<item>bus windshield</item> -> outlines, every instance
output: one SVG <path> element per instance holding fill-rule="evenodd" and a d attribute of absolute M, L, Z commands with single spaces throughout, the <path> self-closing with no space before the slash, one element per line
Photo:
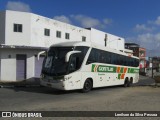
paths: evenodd
<path fill-rule="evenodd" d="M 66 54 L 70 51 L 73 51 L 73 47 L 51 47 L 49 50 L 47 55 L 45 59 L 44 60 L 43 64 L 42 73 L 45 74 L 54 76 L 58 76 L 61 75 L 66 74 L 67 70 L 68 63 L 65 62 L 65 58 Z"/>
<path fill-rule="evenodd" d="M 44 60 L 42 69 L 42 73 L 50 76 L 58 76 L 65 75 L 71 72 L 73 72 L 80 68 L 80 67 L 82 63 L 86 53 L 88 49 L 84 49 L 87 47 L 76 46 L 78 47 L 51 47 L 48 52 L 47 55 Z M 79 54 L 75 54 L 71 55 L 70 60 L 69 58 L 69 62 L 65 62 L 65 58 L 67 53 L 71 51 L 74 51 L 72 50 L 77 50 L 82 52 Z"/>

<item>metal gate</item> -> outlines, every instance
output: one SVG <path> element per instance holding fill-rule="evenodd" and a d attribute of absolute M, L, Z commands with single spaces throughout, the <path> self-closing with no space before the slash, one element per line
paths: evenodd
<path fill-rule="evenodd" d="M 17 54 L 16 57 L 16 79 L 18 80 L 22 80 L 26 79 L 26 55 L 22 54 Z"/>
<path fill-rule="evenodd" d="M 41 71 L 44 58 L 44 56 L 40 56 L 39 60 L 38 61 L 37 56 L 35 56 L 35 76 L 36 78 L 40 78 Z"/>

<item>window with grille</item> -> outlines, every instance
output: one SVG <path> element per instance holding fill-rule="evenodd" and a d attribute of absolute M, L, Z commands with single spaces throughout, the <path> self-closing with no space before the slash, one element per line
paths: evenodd
<path fill-rule="evenodd" d="M 65 39 L 70 39 L 70 34 L 69 33 L 65 33 Z"/>
<path fill-rule="evenodd" d="M 13 27 L 13 31 L 16 32 L 22 32 L 22 24 L 14 24 Z"/>
<path fill-rule="evenodd" d="M 56 33 L 56 37 L 59 38 L 61 38 L 61 31 L 57 31 Z"/>
<path fill-rule="evenodd" d="M 45 27 L 44 32 L 45 37 L 46 36 L 50 36 L 50 29 L 46 29 Z"/>

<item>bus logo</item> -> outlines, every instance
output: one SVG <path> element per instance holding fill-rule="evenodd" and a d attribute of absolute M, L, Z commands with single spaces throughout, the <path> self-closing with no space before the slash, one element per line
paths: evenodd
<path fill-rule="evenodd" d="M 118 73 L 118 79 L 124 79 L 125 78 L 125 74 L 128 73 L 138 73 L 139 71 L 139 69 L 124 67 L 117 66 L 119 67 L 112 66 L 98 65 L 92 64 L 92 68 L 91 72 L 98 72 L 113 73 Z"/>

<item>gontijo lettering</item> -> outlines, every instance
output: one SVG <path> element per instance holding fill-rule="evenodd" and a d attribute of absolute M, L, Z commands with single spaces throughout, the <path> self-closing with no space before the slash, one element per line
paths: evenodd
<path fill-rule="evenodd" d="M 106 67 L 100 66 L 99 69 L 99 71 L 103 71 L 101 72 L 106 71 L 110 71 L 111 72 L 112 70 L 112 73 L 114 69 L 111 67 Z"/>

